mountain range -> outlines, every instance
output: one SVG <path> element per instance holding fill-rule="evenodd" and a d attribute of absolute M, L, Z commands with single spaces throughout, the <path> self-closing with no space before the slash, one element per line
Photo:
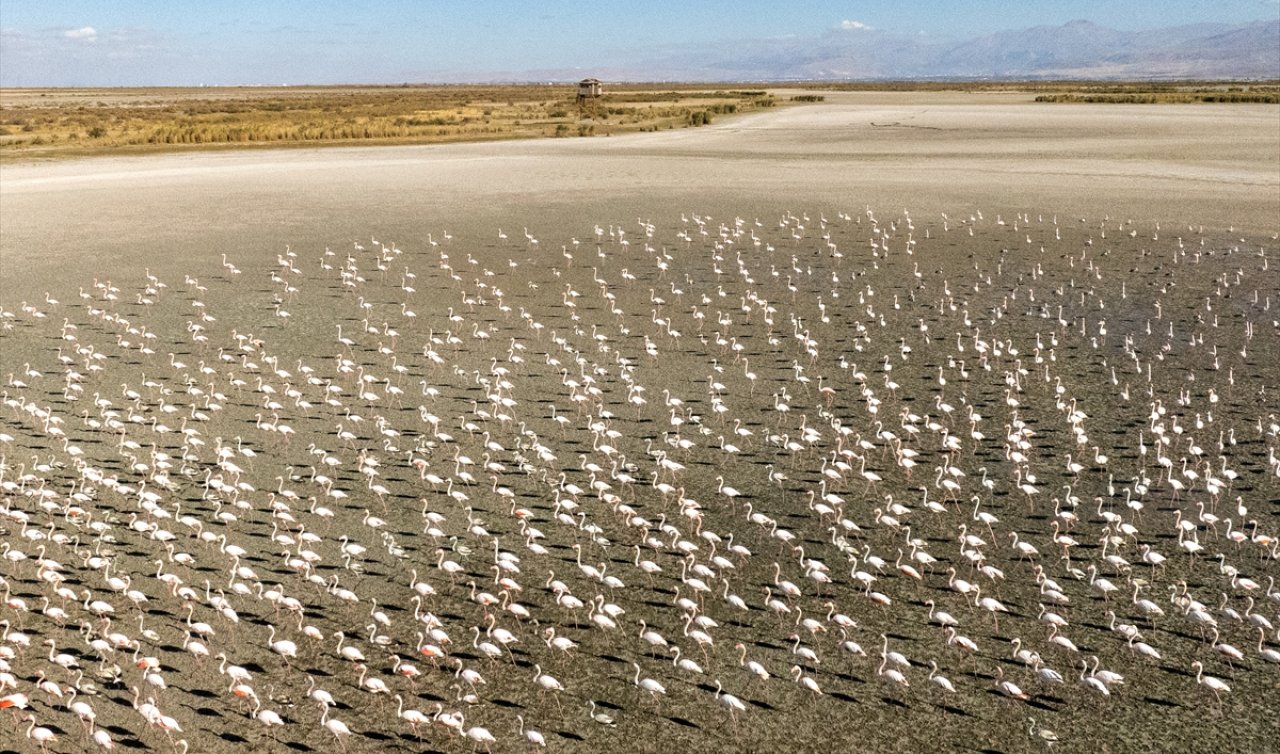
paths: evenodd
<path fill-rule="evenodd" d="M 1280 19 L 1239 25 L 1209 23 L 1138 31 L 1112 30 L 1084 19 L 1057 26 L 1041 26 L 996 32 L 970 38 L 946 40 L 868 28 L 860 25 L 832 30 L 816 37 L 780 37 L 630 51 L 596 67 L 515 72 L 494 77 L 509 80 L 569 81 L 587 75 L 615 81 L 712 81 L 1021 79 L 1280 79 Z"/>

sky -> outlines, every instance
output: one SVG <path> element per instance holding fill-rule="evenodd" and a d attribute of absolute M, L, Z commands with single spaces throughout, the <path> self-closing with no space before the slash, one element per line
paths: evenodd
<path fill-rule="evenodd" d="M 365 83 L 465 80 L 489 74 L 496 79 L 518 78 L 529 72 L 584 70 L 644 60 L 658 50 L 720 48 L 736 41 L 778 38 L 815 38 L 829 33 L 871 31 L 958 37 L 1083 19 L 1121 31 L 1210 22 L 1235 24 L 1280 18 L 1280 0 L 1161 0 L 1157 3 L 1119 0 L 860 0 L 711 0 L 707 1 L 563 0 L 368 0 L 203 0 L 5 0 L 0 7 L 0 86 L 164 86 Z"/>

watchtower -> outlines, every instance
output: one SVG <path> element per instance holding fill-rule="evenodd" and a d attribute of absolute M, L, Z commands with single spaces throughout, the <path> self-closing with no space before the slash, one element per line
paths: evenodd
<path fill-rule="evenodd" d="M 589 115 L 594 118 L 596 113 L 597 104 L 603 93 L 602 83 L 598 79 L 589 78 L 579 81 L 576 102 L 581 118 Z"/>

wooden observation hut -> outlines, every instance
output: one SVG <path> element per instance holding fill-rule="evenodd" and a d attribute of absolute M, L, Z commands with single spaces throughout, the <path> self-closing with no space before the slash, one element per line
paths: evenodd
<path fill-rule="evenodd" d="M 599 100 L 603 95 L 603 87 L 601 82 L 594 78 L 587 78 L 579 81 L 576 102 L 581 117 L 595 117 Z"/>

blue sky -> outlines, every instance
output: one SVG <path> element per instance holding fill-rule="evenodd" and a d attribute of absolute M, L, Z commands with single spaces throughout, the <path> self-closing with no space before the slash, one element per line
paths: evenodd
<path fill-rule="evenodd" d="M 1116 29 L 1135 30 L 1201 22 L 1239 23 L 1280 18 L 1280 0 L 1165 0 L 1141 3 L 1112 0 L 980 0 L 964 2 L 785 0 L 638 2 L 631 0 L 559 0 L 307 2 L 295 0 L 141 2 L 137 0 L 5 0 L 0 8 L 0 86 L 110 86 L 344 83 L 394 83 L 490 73 L 496 76 L 531 71 L 598 67 L 639 60 L 656 50 L 776 37 L 816 37 L 839 29 L 957 37 L 1083 19 Z"/>

